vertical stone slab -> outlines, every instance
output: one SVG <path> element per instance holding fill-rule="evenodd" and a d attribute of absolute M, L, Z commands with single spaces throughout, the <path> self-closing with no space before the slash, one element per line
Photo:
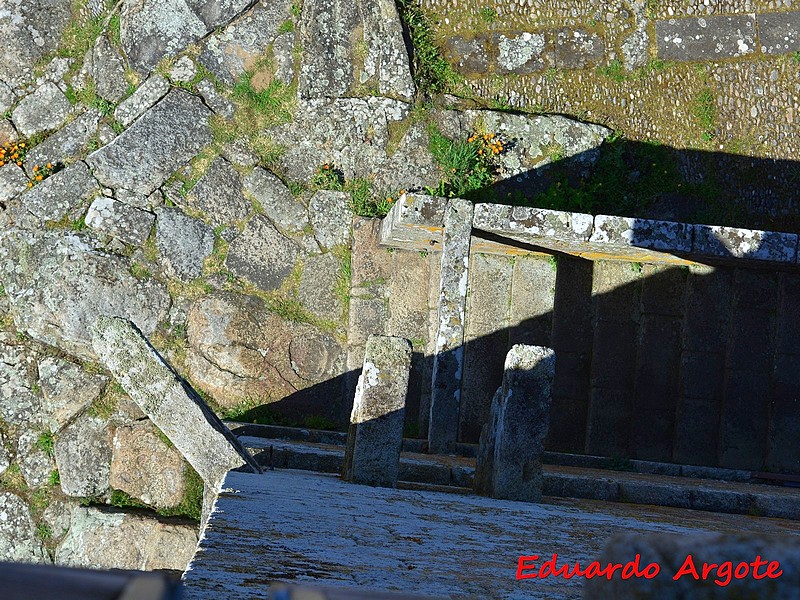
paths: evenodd
<path fill-rule="evenodd" d="M 585 451 L 588 408 L 590 396 L 590 374 L 593 333 L 592 320 L 592 304 L 593 262 L 561 254 L 557 260 L 554 307 L 552 321 L 551 345 L 559 357 L 553 385 L 553 406 L 547 448 L 556 451 L 581 453 Z"/>
<path fill-rule="evenodd" d="M 481 429 L 488 419 L 490 412 L 490 398 L 502 382 L 503 362 L 509 347 L 509 314 L 513 265 L 510 257 L 473 253 L 470 262 L 466 316 L 461 405 L 459 413 L 459 442 L 477 443 Z"/>
<path fill-rule="evenodd" d="M 542 494 L 542 455 L 549 425 L 552 385 L 555 372 L 555 354 L 552 349 L 539 346 L 514 345 L 507 355 L 502 385 L 493 398 L 490 422 L 482 433 L 476 472 L 476 492 L 496 498 L 532 502 L 540 502 Z"/>
<path fill-rule="evenodd" d="M 96 354 L 139 407 L 168 438 L 210 487 L 218 489 L 228 470 L 244 466 L 255 472 L 260 472 L 258 465 L 236 438 L 197 394 L 165 363 L 131 322 L 117 317 L 99 317 L 94 325 L 92 333 L 92 345 Z"/>
<path fill-rule="evenodd" d="M 344 478 L 350 482 L 383 487 L 396 487 L 397 482 L 405 412 L 405 406 L 412 352 L 411 344 L 405 339 L 386 336 L 371 336 L 367 342 L 362 372 L 358 381 L 350 422 L 345 458 Z"/>
<path fill-rule="evenodd" d="M 557 269 L 557 261 L 555 256 L 548 257 L 532 255 L 517 257 L 514 263 L 510 312 L 510 344 L 522 344 L 550 346 L 552 330 Z"/>
<path fill-rule="evenodd" d="M 473 203 L 460 199 L 454 199 L 449 202 L 445 213 L 441 262 L 441 273 L 439 291 L 438 328 L 433 368 L 431 407 L 428 436 L 430 453 L 445 453 L 452 450 L 457 440 L 461 394 L 461 382 L 463 370 L 463 354 L 465 307 L 466 303 L 473 210 Z"/>

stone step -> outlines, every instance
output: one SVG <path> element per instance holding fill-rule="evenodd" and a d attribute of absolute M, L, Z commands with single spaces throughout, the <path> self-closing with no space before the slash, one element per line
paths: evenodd
<path fill-rule="evenodd" d="M 656 474 L 652 468 L 650 472 L 640 473 L 585 467 L 587 466 L 544 465 L 544 496 L 572 498 L 672 507 L 706 511 L 800 520 L 800 496 L 795 489 L 736 481 L 721 481 L 705 478 Z M 327 473 L 340 473 L 344 458 L 344 446 L 337 444 L 316 444 L 308 442 L 281 440 L 250 436 L 239 436 L 240 441 L 266 470 L 273 468 L 279 470 L 291 469 Z M 457 456 L 431 455 L 402 452 L 398 485 L 412 489 L 432 489 L 423 486 L 434 486 L 438 489 L 456 488 L 455 492 L 464 493 L 464 488 L 472 489 L 475 469 L 473 459 Z M 698 470 L 697 475 L 712 474 Z"/>

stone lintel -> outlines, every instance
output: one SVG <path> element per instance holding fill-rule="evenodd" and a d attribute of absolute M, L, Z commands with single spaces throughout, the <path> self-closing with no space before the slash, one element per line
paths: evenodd
<path fill-rule="evenodd" d="M 439 293 L 438 322 L 432 380 L 432 394 L 428 440 L 430 452 L 445 453 L 452 451 L 457 440 L 462 376 L 463 372 L 464 332 L 469 260 L 473 214 L 473 203 L 460 199 L 451 199 L 448 204 L 444 219 L 444 237 L 442 245 L 441 270 Z"/>
<path fill-rule="evenodd" d="M 356 483 L 385 487 L 396 487 L 398 476 L 409 374 L 411 364 L 412 348 L 409 341 L 398 337 L 372 335 L 367 341 L 362 371 L 357 384 L 351 417 L 345 456 L 344 479 Z"/>

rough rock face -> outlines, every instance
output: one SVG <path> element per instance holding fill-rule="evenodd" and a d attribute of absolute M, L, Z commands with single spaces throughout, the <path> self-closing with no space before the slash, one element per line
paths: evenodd
<path fill-rule="evenodd" d="M 224 83 L 231 85 L 247 70 L 252 70 L 261 56 L 273 45 L 272 58 L 278 63 L 285 60 L 291 53 L 295 36 L 293 32 L 279 36 L 279 28 L 290 17 L 291 0 L 274 0 L 267 2 L 258 2 L 241 17 L 233 21 L 221 31 L 213 33 L 203 42 L 199 62 Z M 288 84 L 291 80 L 291 72 L 287 73 L 287 67 L 277 64 L 276 75 L 278 80 Z M 287 53 L 278 53 L 276 38 L 287 38 L 290 43 Z"/>
<path fill-rule="evenodd" d="M 113 511 L 105 511 L 92 508 L 76 508 L 73 513 L 68 534 L 57 548 L 56 561 L 60 565 L 100 569 L 115 568 L 145 570 L 166 569 L 183 571 L 194 553 L 198 538 L 196 528 L 191 525 L 172 524 L 143 516 Z"/>
<path fill-rule="evenodd" d="M 225 264 L 232 272 L 266 291 L 277 289 L 292 270 L 301 250 L 295 242 L 281 234 L 266 217 L 258 215 L 249 221 L 243 233 L 231 243 Z"/>
<path fill-rule="evenodd" d="M 74 417 L 98 398 L 107 382 L 107 377 L 100 375 L 88 375 L 79 365 L 58 358 L 44 357 L 38 362 L 39 383 L 42 393 L 42 410 L 45 422 L 54 434 Z"/>
<path fill-rule="evenodd" d="M 308 219 L 305 207 L 293 197 L 290 191 L 283 182 L 273 174 L 261 168 L 255 168 L 251 174 L 244 179 L 244 187 L 263 209 L 265 214 L 276 225 L 282 229 L 290 232 L 302 230 L 304 226 L 308 224 Z"/>
<path fill-rule="evenodd" d="M 62 491 L 68 495 L 78 497 L 88 497 L 97 496 L 108 490 L 112 447 L 111 442 L 111 432 L 107 422 L 101 419 L 85 415 L 63 429 L 57 437 L 54 446 L 56 463 L 60 474 Z"/>
<path fill-rule="evenodd" d="M 306 324 L 292 323 L 269 311 L 258 298 L 221 293 L 199 299 L 191 308 L 188 319 L 189 350 L 187 360 L 190 378 L 222 405 L 234 406 L 246 400 L 258 398 L 266 402 L 288 396 L 311 385 L 329 380 L 343 372 L 345 354 L 333 338 Z"/>
<path fill-rule="evenodd" d="M 200 220 L 187 216 L 177 209 L 160 207 L 157 212 L 156 243 L 169 275 L 184 280 L 190 280 L 202 275 L 203 261 L 212 254 L 214 243 L 214 233 L 212 229 Z"/>
<path fill-rule="evenodd" d="M 49 562 L 48 558 L 41 540 L 36 534 L 35 527 L 27 505 L 21 498 L 12 493 L 0 491 L 0 560 L 5 561 L 32 562 Z"/>
<path fill-rule="evenodd" d="M 23 227 L 40 228 L 48 221 L 59 221 L 73 210 L 83 201 L 99 191 L 96 180 L 91 176 L 85 163 L 79 161 L 54 174 L 23 194 L 19 199 L 12 211 L 15 215 L 16 224 Z"/>
<path fill-rule="evenodd" d="M 101 233 L 107 234 L 126 244 L 141 246 L 150 234 L 155 218 L 152 214 L 108 197 L 100 196 L 93 201 L 86 214 L 85 221 L 87 226 Z"/>
<path fill-rule="evenodd" d="M 81 357 L 94 358 L 88 328 L 100 314 L 124 316 L 134 321 L 146 336 L 152 334 L 158 323 L 166 317 L 170 304 L 170 298 L 164 286 L 154 280 L 139 281 L 130 274 L 127 260 L 93 250 L 84 238 L 73 234 L 47 233 L 29 233 L 19 230 L 8 230 L 0 241 L 0 281 L 9 297 L 17 326 L 34 338 Z"/>
<path fill-rule="evenodd" d="M 158 187 L 179 167 L 186 163 L 211 141 L 211 134 L 207 121 L 211 112 L 200 99 L 182 90 L 173 90 L 168 95 L 110 144 L 89 155 L 86 160 L 96 177 L 103 185 L 116 189 L 121 188 L 146 196 Z"/>
<path fill-rule="evenodd" d="M 218 157 L 211 164 L 208 169 L 189 193 L 189 200 L 191 206 L 204 212 L 215 226 L 228 224 L 245 219 L 252 210 L 251 203 L 242 195 L 242 182 L 239 175 L 229 162 L 222 157 Z"/>
<path fill-rule="evenodd" d="M 19 426 L 39 423 L 41 419 L 41 401 L 32 390 L 32 384 L 29 378 L 29 370 L 33 364 L 33 357 L 23 349 L 11 346 L 0 344 L 0 417 L 9 424 Z"/>
<path fill-rule="evenodd" d="M 160 439 L 154 425 L 149 421 L 141 421 L 133 424 L 117 428 L 114 434 L 113 445 L 113 455 L 110 474 L 110 483 L 113 488 L 121 490 L 151 506 L 159 508 L 176 506 L 182 500 L 185 489 L 185 463 L 180 453 L 174 446 L 169 446 Z"/>
<path fill-rule="evenodd" d="M 72 108 L 67 98 L 55 84 L 47 83 L 39 88 L 33 93 L 27 96 L 17 105 L 12 114 L 12 119 L 16 128 L 23 136 L 28 137 L 57 127 L 62 124 L 69 114 Z"/>
<path fill-rule="evenodd" d="M 121 14 L 120 33 L 123 49 L 134 66 L 145 71 L 151 71 L 164 56 L 177 54 L 190 43 L 200 39 L 211 30 L 223 24 L 229 19 L 243 10 L 248 4 L 247 0 L 224 0 L 220 3 L 206 0 L 169 0 L 165 1 L 149 0 L 127 0 L 123 6 Z"/>
<path fill-rule="evenodd" d="M 70 2 L 66 0 L 7 0 L 3 5 L 3 10 L 0 14 L 0 31 L 5 47 L 0 67 L 0 80 L 14 87 L 21 85 L 32 77 L 34 65 L 45 55 L 55 50 L 63 30 L 69 21 L 70 13 Z"/>
<path fill-rule="evenodd" d="M 311 0 L 304 4 L 302 19 L 302 43 L 304 50 L 303 63 L 300 72 L 298 94 L 304 98 L 331 98 L 355 95 L 377 95 L 412 101 L 415 91 L 410 69 L 408 54 L 403 39 L 401 23 L 394 3 L 390 0 L 359 0 L 352 2 L 341 0 Z"/>

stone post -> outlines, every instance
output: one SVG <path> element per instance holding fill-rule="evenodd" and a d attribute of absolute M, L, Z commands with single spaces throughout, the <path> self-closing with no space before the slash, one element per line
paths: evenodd
<path fill-rule="evenodd" d="M 404 422 L 405 406 L 412 352 L 411 342 L 402 338 L 372 335 L 367 341 L 363 369 L 357 384 L 347 440 L 343 478 L 355 483 L 396 488 Z"/>
<path fill-rule="evenodd" d="M 548 430 L 552 397 L 551 393 L 555 367 L 555 354 L 552 349 L 539 346 L 516 345 L 507 353 L 502 384 L 495 394 L 492 401 L 490 422 L 484 426 L 481 434 L 475 480 L 476 493 L 496 498 L 532 502 L 540 502 L 542 493 L 542 468 L 541 459 Z"/>
<path fill-rule="evenodd" d="M 460 199 L 454 199 L 449 202 L 445 212 L 442 250 L 438 316 L 438 328 L 433 366 L 430 419 L 428 437 L 429 452 L 444 453 L 452 452 L 457 441 L 463 367 L 465 310 L 467 290 L 469 259 L 473 213 L 473 203 Z"/>

